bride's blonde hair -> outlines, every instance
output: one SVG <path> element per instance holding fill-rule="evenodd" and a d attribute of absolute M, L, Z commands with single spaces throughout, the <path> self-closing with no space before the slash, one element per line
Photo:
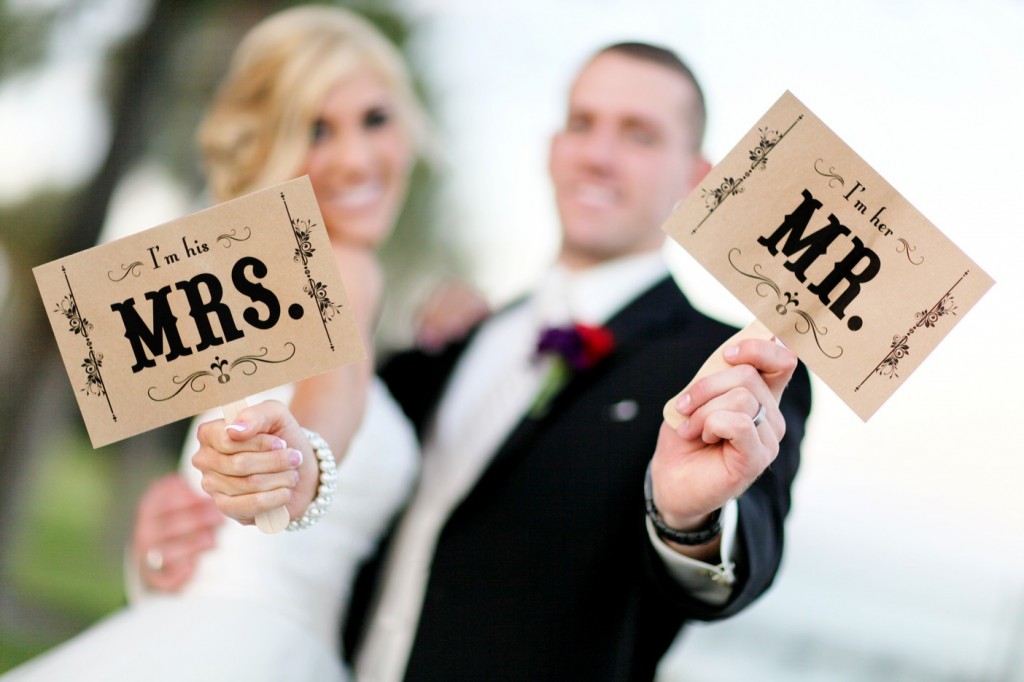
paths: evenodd
<path fill-rule="evenodd" d="M 394 46 L 369 22 L 342 8 L 321 6 L 301 6 L 279 12 L 260 22 L 246 35 L 234 53 L 229 70 L 199 128 L 197 137 L 212 198 L 221 202 L 297 177 L 310 150 L 313 126 L 327 93 L 339 82 L 361 68 L 371 68 L 393 92 L 396 119 L 421 157 L 430 153 L 432 144 L 426 113 L 415 94 L 404 61 Z"/>

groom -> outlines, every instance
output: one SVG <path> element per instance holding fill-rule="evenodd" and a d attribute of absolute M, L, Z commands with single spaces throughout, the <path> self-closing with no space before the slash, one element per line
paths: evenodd
<path fill-rule="evenodd" d="M 678 290 L 661 259 L 662 223 L 709 169 L 700 152 L 705 113 L 702 92 L 687 67 L 669 50 L 629 42 L 603 49 L 584 66 L 571 89 L 566 125 L 552 140 L 549 165 L 563 234 L 557 263 L 530 296 L 482 324 L 465 343 L 434 356 L 411 354 L 395 358 L 381 373 L 420 434 L 424 460 L 420 483 L 365 584 L 355 586 L 348 633 L 360 682 L 410 680 L 652 680 L 659 660 L 685 621 L 726 618 L 749 604 L 770 586 L 781 560 L 783 529 L 811 396 L 806 375 L 790 351 L 770 341 L 748 340 L 725 348 L 726 369 L 699 380 L 675 404 L 684 421 L 675 431 L 662 421 L 662 405 L 687 384 L 733 330 L 695 311 Z M 249 424 L 239 430 L 200 428 L 201 448 L 192 461 L 203 471 L 217 473 L 212 482 L 221 511 L 245 521 L 281 501 L 277 490 L 239 494 L 259 481 L 278 480 L 246 462 L 262 458 L 219 458 L 216 449 L 281 439 L 310 454 L 312 450 L 285 407 L 266 404 L 247 408 Z M 563 352 L 575 341 L 598 341 L 560 361 L 557 353 L 536 354 L 540 334 Z M 307 509 L 311 479 L 286 492 L 292 510 Z M 310 455 L 301 476 L 312 476 Z"/>
<path fill-rule="evenodd" d="M 413 354 L 396 357 L 382 372 L 396 398 L 416 425 L 424 449 L 422 482 L 386 547 L 384 559 L 369 572 L 374 586 L 357 586 L 356 597 L 373 595 L 367 615 L 354 606 L 349 625 L 358 680 L 651 680 L 661 657 L 685 621 L 721 619 L 747 606 L 770 585 L 781 560 L 783 528 L 811 397 L 806 375 L 801 368 L 780 405 L 778 399 L 797 365 L 793 354 L 775 344 L 761 341 L 742 343 L 728 361 L 736 366 L 696 385 L 679 408 L 690 420 L 677 433 L 662 423 L 661 408 L 733 331 L 693 310 L 671 279 L 660 255 L 663 221 L 709 169 L 699 150 L 706 118 L 702 93 L 690 70 L 670 51 L 630 42 L 603 49 L 586 64 L 571 89 L 566 125 L 552 140 L 549 167 L 561 222 L 562 243 L 556 266 L 529 298 L 488 320 L 464 343 L 436 356 Z M 536 339 L 541 326 L 580 323 L 610 331 L 613 348 L 608 355 L 574 371 L 542 405 L 537 398 L 555 360 L 536 360 Z M 652 507 L 645 512 L 645 472 L 650 461 Z M 754 420 L 763 404 L 767 417 Z"/>

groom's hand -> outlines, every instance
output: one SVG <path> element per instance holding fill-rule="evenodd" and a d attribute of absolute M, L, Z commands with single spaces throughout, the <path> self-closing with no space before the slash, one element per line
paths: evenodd
<path fill-rule="evenodd" d="M 198 430 L 199 449 L 192 458 L 192 463 L 202 474 L 202 487 L 212 498 L 222 513 L 246 525 L 252 524 L 257 515 L 282 506 L 286 507 L 292 519 L 302 515 L 315 496 L 319 474 L 317 463 L 305 434 L 287 408 L 279 401 L 266 401 L 242 410 L 231 425 L 219 420 L 203 423 Z"/>
<path fill-rule="evenodd" d="M 684 420 L 676 429 L 663 422 L 651 468 L 655 506 L 667 525 L 684 531 L 701 527 L 710 514 L 743 493 L 775 459 L 787 425 L 779 409 L 779 400 L 797 365 L 797 358 L 792 351 L 774 342 L 761 339 L 747 339 L 725 348 L 724 357 L 730 367 L 696 381 L 677 401 L 675 407 Z M 762 406 L 766 412 L 758 425 L 753 422 Z"/>

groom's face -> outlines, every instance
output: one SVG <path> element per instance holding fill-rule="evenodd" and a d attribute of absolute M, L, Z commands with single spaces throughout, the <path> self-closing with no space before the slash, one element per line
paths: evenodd
<path fill-rule="evenodd" d="M 614 258 L 659 248 L 665 236 L 660 228 L 676 203 L 690 192 L 704 163 L 699 154 L 692 112 L 698 95 L 692 83 L 662 64 L 608 51 L 594 58 L 582 71 L 570 92 L 568 117 L 564 129 L 555 135 L 551 148 L 549 166 L 563 232 L 561 260 L 571 267 L 586 267 Z"/>

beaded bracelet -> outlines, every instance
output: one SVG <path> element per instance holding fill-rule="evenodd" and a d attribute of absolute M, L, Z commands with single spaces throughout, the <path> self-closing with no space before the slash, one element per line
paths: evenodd
<path fill-rule="evenodd" d="M 316 497 L 310 504 L 303 515 L 289 523 L 285 530 L 292 531 L 304 529 L 314 525 L 326 512 L 333 500 L 333 495 L 337 489 L 337 471 L 335 459 L 329 445 L 318 433 L 304 428 L 303 430 L 308 439 L 318 462 L 319 472 L 319 484 Z"/>
<path fill-rule="evenodd" d="M 693 546 L 702 545 L 708 543 L 722 532 L 722 508 L 717 509 L 709 515 L 703 528 L 691 531 L 684 531 L 668 526 L 663 520 L 654 503 L 653 496 L 653 486 L 651 470 L 651 464 L 649 461 L 645 476 L 644 487 L 646 514 L 654 526 L 656 534 L 662 538 L 682 545 Z"/>

